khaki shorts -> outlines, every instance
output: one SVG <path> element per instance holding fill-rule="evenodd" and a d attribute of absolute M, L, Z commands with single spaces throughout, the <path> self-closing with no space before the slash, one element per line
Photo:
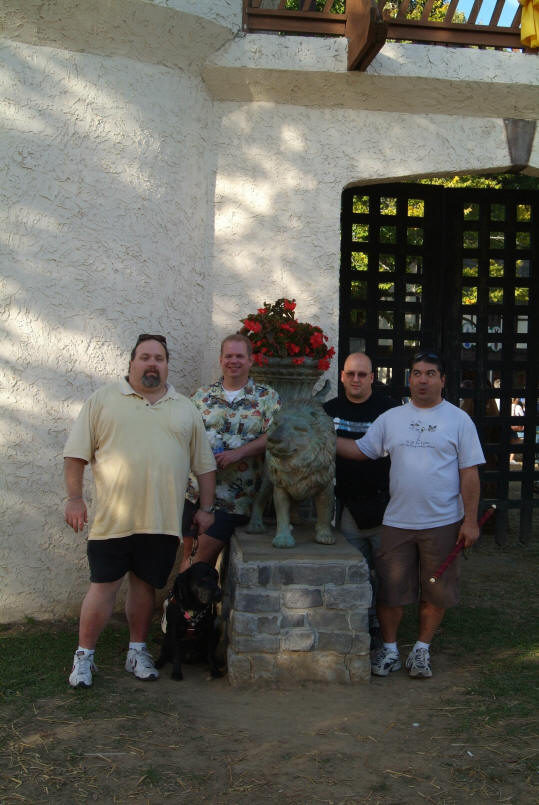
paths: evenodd
<path fill-rule="evenodd" d="M 417 602 L 421 591 L 421 600 L 442 608 L 454 606 L 458 603 L 458 593 L 457 584 L 460 573 L 460 555 L 454 560 L 440 578 L 433 584 L 428 581 L 455 547 L 460 527 L 460 521 L 453 524 L 422 530 L 404 529 L 383 525 L 380 548 L 375 552 L 375 566 L 379 583 L 377 594 L 377 602 L 387 606 L 402 606 Z"/>

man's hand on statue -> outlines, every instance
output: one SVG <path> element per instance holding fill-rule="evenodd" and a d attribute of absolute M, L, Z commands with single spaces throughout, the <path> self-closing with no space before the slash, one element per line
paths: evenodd
<path fill-rule="evenodd" d="M 65 522 L 77 533 L 83 530 L 88 521 L 87 510 L 86 505 L 82 497 L 67 501 L 65 509 Z"/>
<path fill-rule="evenodd" d="M 232 464 L 237 463 L 241 458 L 241 453 L 239 456 L 240 451 L 238 447 L 238 449 L 226 450 L 216 455 L 215 458 L 218 469 L 224 469 Z"/>

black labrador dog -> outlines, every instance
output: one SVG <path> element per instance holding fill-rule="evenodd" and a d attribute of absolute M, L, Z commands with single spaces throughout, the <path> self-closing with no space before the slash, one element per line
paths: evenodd
<path fill-rule="evenodd" d="M 172 679 L 183 680 L 181 665 L 182 660 L 190 661 L 194 658 L 206 658 L 212 677 L 217 678 L 223 675 L 217 665 L 215 654 L 218 638 L 218 634 L 215 625 L 215 604 L 221 601 L 222 593 L 218 583 L 218 573 L 209 563 L 195 563 L 176 577 L 172 590 L 165 604 L 162 626 L 165 635 L 162 645 L 160 655 L 155 664 L 156 668 L 162 668 L 168 660 L 172 662 Z"/>

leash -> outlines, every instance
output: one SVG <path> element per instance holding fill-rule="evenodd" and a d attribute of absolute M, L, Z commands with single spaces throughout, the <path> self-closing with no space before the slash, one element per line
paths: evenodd
<path fill-rule="evenodd" d="M 193 545 L 189 558 L 189 567 L 191 567 L 193 563 L 193 560 L 197 552 L 198 548 L 198 535 L 196 535 L 193 539 Z"/>
<path fill-rule="evenodd" d="M 456 557 L 464 548 L 464 542 L 462 541 L 458 543 L 443 563 L 439 567 L 434 574 L 429 580 L 429 582 L 434 584 L 443 574 Z M 494 512 L 496 507 L 493 503 L 483 514 L 478 523 L 479 529 L 487 521 Z"/>

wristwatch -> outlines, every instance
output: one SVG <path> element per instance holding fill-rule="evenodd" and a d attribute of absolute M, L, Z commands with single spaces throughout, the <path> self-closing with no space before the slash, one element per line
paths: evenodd
<path fill-rule="evenodd" d="M 212 506 L 201 506 L 199 507 L 200 511 L 207 513 L 212 514 L 215 512 L 215 508 L 214 505 L 210 505 Z"/>

